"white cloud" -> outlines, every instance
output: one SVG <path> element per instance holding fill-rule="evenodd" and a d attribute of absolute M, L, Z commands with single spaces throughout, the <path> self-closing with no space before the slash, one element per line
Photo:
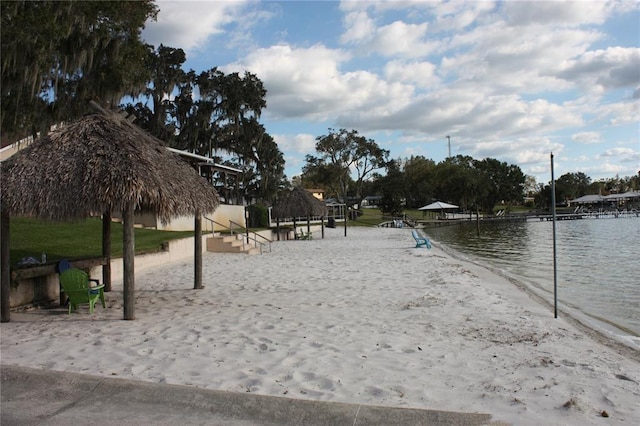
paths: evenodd
<path fill-rule="evenodd" d="M 305 117 L 319 122 L 331 118 L 341 122 L 352 116 L 357 116 L 363 111 L 373 110 L 376 114 L 387 115 L 405 105 L 413 91 L 413 87 L 399 83 L 387 83 L 375 74 L 365 71 L 341 72 L 339 66 L 350 57 L 342 50 L 329 49 L 322 45 L 317 45 L 307 48 L 295 48 L 286 44 L 258 50 L 249 55 L 242 62 L 223 67 L 225 71 L 249 70 L 262 80 L 267 90 L 267 106 L 266 114 L 273 118 L 284 117 Z"/>
<path fill-rule="evenodd" d="M 559 76 L 567 80 L 575 81 L 586 89 L 604 90 L 614 88 L 627 87 L 634 88 L 640 85 L 640 48 L 611 47 L 603 50 L 587 51 L 575 59 L 567 61 Z"/>
<path fill-rule="evenodd" d="M 594 144 L 607 141 L 612 136 L 606 129 L 615 127 L 617 140 L 638 144 L 637 135 L 630 136 L 627 129 L 640 121 L 640 46 L 620 47 L 609 27 L 601 25 L 611 16 L 631 9 L 637 16 L 638 2 L 612 0 L 607 2 L 378 1 L 347 1 L 340 4 L 342 23 L 315 38 L 316 31 L 300 36 L 299 22 L 287 22 L 283 28 L 261 28 L 258 22 L 268 22 L 279 6 L 266 2 L 160 2 L 164 44 L 197 49 L 213 34 L 221 43 L 208 49 L 226 49 L 239 43 L 252 50 L 233 50 L 237 63 L 218 64 L 224 72 L 252 72 L 262 80 L 268 92 L 264 119 L 268 122 L 306 120 L 336 128 L 353 128 L 364 134 L 383 134 L 386 147 L 401 148 L 401 152 L 427 155 L 425 146 L 442 151 L 444 135 L 451 134 L 456 153 L 497 158 L 526 166 L 526 173 L 548 172 L 549 153 L 568 154 L 557 162 L 571 168 L 595 160 Z M 278 137 L 277 143 L 284 149 L 289 167 L 303 155 L 313 151 L 315 140 L 302 129 Z M 284 43 L 270 46 L 252 32 L 260 28 L 268 35 L 287 33 Z M 285 13 L 293 8 L 289 4 L 278 11 Z M 567 145 L 552 142 L 561 136 Z M 340 16 L 331 16 L 330 22 L 340 22 Z M 622 164 L 624 155 L 615 158 Z"/>
<path fill-rule="evenodd" d="M 247 0 L 209 1 L 191 1 L 157 0 L 156 3 L 160 9 L 156 22 L 148 21 L 142 35 L 145 41 L 157 47 L 161 43 L 167 46 L 183 49 L 187 51 L 197 50 L 203 46 L 210 36 L 224 33 L 226 25 L 237 21 L 241 17 L 240 12 L 251 2 Z"/>
<path fill-rule="evenodd" d="M 400 21 L 396 21 L 388 25 L 379 28 L 368 47 L 372 50 L 384 56 L 391 57 L 397 56 L 407 58 L 417 58 L 426 56 L 437 49 L 440 44 L 440 41 L 429 41 L 425 40 L 428 26 L 426 23 L 420 24 L 407 24 Z"/>
<path fill-rule="evenodd" d="M 279 149 L 285 153 L 285 160 L 288 167 L 300 170 L 304 167 L 305 163 L 304 159 L 307 154 L 315 154 L 315 136 L 308 134 L 299 133 L 301 134 L 290 135 L 284 134 L 275 134 L 273 137 Z M 293 176 L 287 176 L 290 178 Z"/>
<path fill-rule="evenodd" d="M 563 91 L 572 88 L 572 84 L 558 75 L 563 70 L 562 64 L 567 60 L 583 53 L 588 45 L 601 37 L 597 32 L 568 29 L 556 29 L 544 27 L 531 27 L 519 28 L 507 26 L 504 22 L 498 21 L 492 24 L 478 27 L 469 32 L 456 35 L 451 41 L 450 50 L 442 60 L 441 73 L 451 75 L 486 87 L 485 91 L 498 90 L 515 90 L 525 93 L 536 93 L 544 91 Z"/>
<path fill-rule="evenodd" d="M 629 148 L 620 147 L 616 147 L 607 150 L 601 153 L 597 158 L 616 157 L 622 157 L 626 158 L 630 157 L 638 153 Z"/>
<path fill-rule="evenodd" d="M 568 1 L 564 2 L 554 1 L 508 1 L 504 3 L 504 11 L 510 25 L 521 26 L 534 25 L 545 25 L 554 24 L 564 26 L 573 26 L 589 24 L 601 24 L 612 11 L 611 4 L 601 1 Z"/>
<path fill-rule="evenodd" d="M 277 134 L 272 136 L 280 149 L 293 152 L 300 154 L 307 154 L 315 152 L 315 136 L 309 134 L 283 135 Z"/>
<path fill-rule="evenodd" d="M 391 82 L 398 82 L 411 84 L 421 88 L 430 88 L 438 84 L 440 81 L 439 77 L 435 74 L 436 70 L 436 66 L 429 62 L 410 62 L 394 60 L 386 63 L 384 70 L 384 75 L 387 80 Z"/>
<path fill-rule="evenodd" d="M 341 41 L 344 43 L 356 43 L 363 40 L 369 39 L 374 32 L 375 28 L 375 24 L 365 11 L 358 11 L 347 14 L 344 19 L 344 24 L 346 31 L 341 37 Z"/>
<path fill-rule="evenodd" d="M 588 131 L 584 132 L 580 132 L 572 135 L 571 139 L 577 142 L 585 144 L 594 144 L 602 142 L 600 133 L 593 131 Z"/>
<path fill-rule="evenodd" d="M 640 122 L 640 98 L 625 102 L 619 102 L 604 104 L 598 104 L 593 107 L 592 112 L 596 113 L 599 118 L 607 120 L 610 125 L 615 126 L 619 126 L 627 124 Z"/>
<path fill-rule="evenodd" d="M 309 48 L 297 48 L 287 45 L 279 45 L 254 51 L 240 62 L 222 68 L 226 71 L 239 71 L 248 70 L 258 76 L 263 82 L 267 91 L 267 99 L 268 105 L 266 113 L 276 117 L 306 117 L 314 119 L 324 119 L 331 111 L 340 106 L 341 98 L 334 95 L 343 93 L 345 89 L 343 79 L 338 70 L 339 64 L 348 59 L 349 55 L 343 51 L 329 49 L 322 45 L 316 45 Z"/>

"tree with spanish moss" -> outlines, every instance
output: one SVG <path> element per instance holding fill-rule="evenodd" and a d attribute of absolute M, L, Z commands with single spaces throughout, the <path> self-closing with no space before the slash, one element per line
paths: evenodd
<path fill-rule="evenodd" d="M 103 106 L 116 105 L 124 95 L 137 95 L 143 91 L 150 76 L 145 61 L 150 52 L 139 36 L 146 21 L 155 18 L 158 10 L 152 0 L 131 2 L 79 1 L 61 1 L 44 0 L 40 1 L 0 1 L 1 19 L 1 103 L 0 118 L 3 140 L 13 141 L 38 132 L 46 134 L 51 124 L 75 118 L 89 111 L 89 100 L 99 101 Z"/>

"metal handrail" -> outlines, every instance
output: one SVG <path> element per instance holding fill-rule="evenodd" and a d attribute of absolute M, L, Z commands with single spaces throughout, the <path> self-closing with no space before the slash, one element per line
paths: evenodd
<path fill-rule="evenodd" d="M 231 225 L 236 225 L 241 229 L 243 229 L 247 234 L 247 238 L 249 233 L 250 233 L 266 241 L 267 244 L 269 244 L 269 251 L 271 251 L 271 246 L 272 240 L 269 239 L 255 232 L 251 231 L 247 228 L 245 228 L 240 224 L 231 220 L 229 221 Z"/>
<path fill-rule="evenodd" d="M 229 219 L 230 226 L 227 226 L 205 216 L 203 216 L 204 219 L 212 223 L 212 236 L 214 233 L 214 229 L 213 224 L 215 224 L 230 232 L 231 235 L 234 235 L 234 231 L 233 224 L 238 227 L 234 229 L 240 229 L 244 232 L 238 232 L 238 234 L 246 234 L 247 239 L 246 243 L 243 240 L 243 245 L 245 244 L 249 244 L 249 240 L 254 241 L 254 247 L 257 247 L 259 245 L 261 255 L 263 252 L 263 248 L 268 245 L 268 249 L 271 253 L 271 240 L 246 228 L 240 224 Z M 260 241 L 255 237 L 259 237 L 266 240 L 266 244 Z"/>

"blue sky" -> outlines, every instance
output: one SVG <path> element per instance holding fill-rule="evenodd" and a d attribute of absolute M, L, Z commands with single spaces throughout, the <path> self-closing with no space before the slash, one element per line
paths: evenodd
<path fill-rule="evenodd" d="M 142 36 L 148 43 L 185 49 L 188 58 L 184 70 L 203 71 L 217 66 L 226 73 L 250 71 L 262 80 L 267 90 L 267 107 L 261 121 L 285 155 L 288 178 L 300 174 L 306 154 L 315 154 L 315 137 L 328 134 L 329 129 L 353 129 L 391 152 L 391 158 L 404 159 L 416 154 L 440 162 L 448 156 L 447 134 L 451 139 L 451 155 L 468 155 L 479 160 L 489 157 L 517 165 L 540 183 L 550 182 L 550 152 L 554 153 L 555 177 L 570 172 L 583 172 L 594 180 L 635 175 L 640 171 L 640 3 L 636 1 L 506 1 L 344 1 L 173 1 L 157 1 L 160 11 L 156 22 L 148 22 Z"/>

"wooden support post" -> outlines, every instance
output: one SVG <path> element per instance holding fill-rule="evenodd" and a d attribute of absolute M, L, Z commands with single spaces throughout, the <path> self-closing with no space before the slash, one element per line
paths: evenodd
<path fill-rule="evenodd" d="M 135 248 L 134 215 L 134 207 L 132 202 L 122 213 L 123 219 L 123 298 L 124 320 L 135 320 L 135 289 L 134 270 Z"/>
<path fill-rule="evenodd" d="M 0 270 L 1 272 L 0 287 L 1 322 L 10 322 L 10 295 L 11 285 L 10 262 L 10 216 L 6 209 L 2 209 L 0 215 L 0 255 L 1 261 Z"/>
<path fill-rule="evenodd" d="M 111 284 L 111 211 L 108 210 L 103 213 L 102 224 L 102 255 L 105 259 L 105 263 L 102 267 L 102 284 L 105 286 L 103 291 L 108 292 L 112 291 Z"/>
<path fill-rule="evenodd" d="M 202 218 L 199 211 L 195 213 L 194 226 L 194 268 L 194 289 L 203 289 L 202 278 L 202 271 L 203 267 L 202 262 Z"/>
<path fill-rule="evenodd" d="M 348 215 L 349 212 L 348 209 L 345 204 L 344 226 L 344 236 L 347 237 Z"/>

